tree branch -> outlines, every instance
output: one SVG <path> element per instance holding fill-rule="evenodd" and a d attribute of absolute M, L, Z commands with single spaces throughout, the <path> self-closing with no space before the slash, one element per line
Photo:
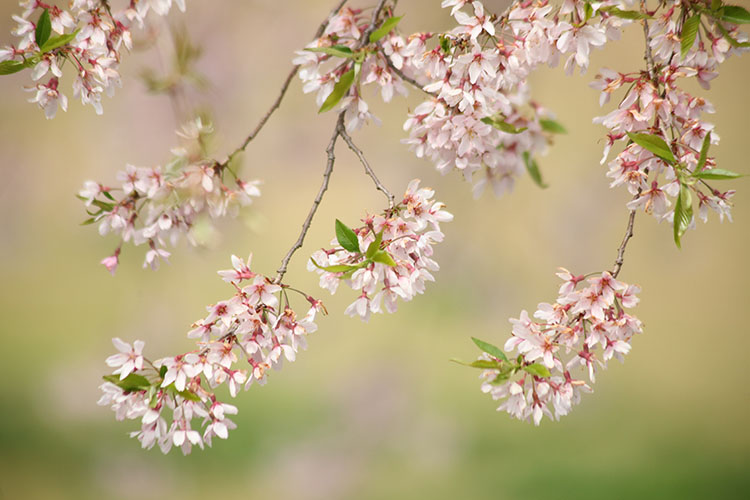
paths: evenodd
<path fill-rule="evenodd" d="M 634 223 L 636 215 L 636 210 L 631 210 L 629 216 L 626 232 L 617 253 L 617 255 L 613 269 L 610 273 L 613 278 L 617 278 L 622 268 L 624 261 L 624 254 L 627 246 L 634 233 Z M 640 189 L 639 192 L 634 199 L 637 199 L 640 195 Z"/>
<path fill-rule="evenodd" d="M 414 79 L 408 76 L 401 70 L 395 67 L 389 57 L 385 56 L 386 63 L 390 70 L 396 74 L 400 78 L 426 94 L 433 96 L 436 94 L 426 91 L 421 84 Z"/>
<path fill-rule="evenodd" d="M 232 152 L 228 156 L 225 160 L 217 165 L 220 169 L 226 167 L 237 155 L 245 150 L 249 144 L 259 133 L 273 114 L 279 107 L 293 79 L 298 72 L 299 66 L 295 65 L 285 79 L 281 87 L 279 95 L 254 129 L 246 138 L 241 145 Z M 332 9 L 327 17 L 320 25 L 315 33 L 314 38 L 319 38 L 323 33 L 330 20 L 343 6 L 346 0 L 340 0 L 338 4 Z"/>
<path fill-rule="evenodd" d="M 310 228 L 312 221 L 317 210 L 328 187 L 335 161 L 335 146 L 337 140 L 342 133 L 346 134 L 344 120 L 346 111 L 345 109 L 339 112 L 333 134 L 326 149 L 327 157 L 327 161 L 326 168 L 323 175 L 323 180 L 317 195 L 314 200 L 311 208 L 302 226 L 302 229 L 296 241 L 282 260 L 281 265 L 273 282 L 279 285 L 287 271 L 288 265 L 295 252 L 303 246 L 305 237 Z M 380 0 L 373 12 L 370 23 L 358 43 L 355 50 L 360 48 L 364 45 L 369 42 L 369 36 L 374 31 L 377 20 L 387 0 Z"/>
<path fill-rule="evenodd" d="M 323 180 L 318 193 L 314 200 L 311 208 L 302 226 L 302 229 L 296 241 L 282 260 L 281 265 L 274 280 L 276 284 L 280 283 L 287 270 L 288 264 L 295 252 L 303 246 L 304 240 L 312 222 L 314 216 L 322 200 L 324 193 L 327 191 L 331 174 L 335 163 L 335 156 L 334 152 L 336 142 L 340 134 L 344 119 L 344 111 L 338 115 L 337 123 L 332 136 L 326 149 L 327 157 L 327 161 L 326 168 L 323 175 Z"/>
<path fill-rule="evenodd" d="M 366 159 L 363 152 L 355 145 L 351 137 L 346 131 L 345 126 L 341 122 L 339 130 L 339 134 L 359 159 L 363 166 L 367 175 L 373 180 L 377 190 L 381 191 L 388 199 L 389 203 L 389 208 L 393 208 L 395 204 L 395 197 L 380 181 Z"/>

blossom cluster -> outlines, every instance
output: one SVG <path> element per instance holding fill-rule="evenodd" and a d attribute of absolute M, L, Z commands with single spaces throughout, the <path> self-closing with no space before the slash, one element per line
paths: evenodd
<path fill-rule="evenodd" d="M 105 377 L 99 404 L 112 407 L 117 419 L 141 420 L 141 430 L 130 433 L 146 448 L 152 448 L 156 443 L 165 454 L 174 446 L 181 448 L 186 455 L 195 446 L 211 445 L 214 436 L 224 439 L 235 425 L 226 415 L 237 414 L 237 407 L 217 400 L 216 389 L 225 384 L 233 398 L 244 385 L 246 391 L 253 383 L 266 384 L 268 370 L 282 368 L 283 360 L 294 361 L 299 350 L 306 348 L 306 336 L 316 331 L 315 316 L 323 308 L 322 303 L 305 295 L 311 306 L 304 317 L 298 318 L 289 301 L 286 285 L 280 285 L 250 270 L 250 263 L 232 255 L 233 269 L 218 272 L 236 291 L 233 297 L 208 307 L 208 315 L 194 324 L 187 336 L 197 340 L 197 347 L 192 351 L 151 362 L 143 356 L 144 342 L 136 341 L 131 345 L 117 338 L 112 341 L 119 352 L 106 359 L 107 364 L 115 368 L 113 375 Z M 202 433 L 195 429 L 194 419 L 201 421 Z M 241 359 L 247 363 L 247 369 L 236 366 Z"/>
<path fill-rule="evenodd" d="M 551 112 L 532 100 L 527 79 L 533 70 L 543 65 L 556 66 L 562 57 L 566 57 L 564 67 L 569 74 L 577 65 L 583 72 L 588 68 L 590 49 L 602 47 L 608 40 L 619 38 L 621 28 L 630 22 L 620 9 L 632 5 L 632 1 L 587 2 L 583 0 L 565 0 L 559 7 L 548 1 L 515 1 L 502 17 L 488 12 L 479 0 L 443 0 L 442 7 L 452 7 L 451 13 L 458 24 L 456 28 L 444 34 L 419 33 L 409 36 L 409 47 L 420 46 L 409 62 L 421 82 L 427 82 L 423 89 L 434 96 L 415 108 L 403 126 L 410 134 L 405 141 L 418 157 L 429 157 L 442 174 L 455 169 L 474 182 L 475 196 L 479 196 L 488 184 L 498 196 L 512 189 L 516 177 L 526 170 L 538 184 L 543 185 L 534 157 L 545 153 L 554 133 L 564 132 L 564 128 L 554 120 Z M 437 41 L 432 48 L 426 46 L 426 40 Z"/>
<path fill-rule="evenodd" d="M 58 108 L 67 109 L 67 97 L 59 88 L 65 62 L 69 64 L 75 74 L 73 82 L 73 96 L 80 99 L 82 103 L 92 105 L 98 114 L 102 113 L 101 99 L 103 94 L 111 96 L 121 84 L 119 65 L 124 51 L 132 49 L 133 44 L 131 31 L 133 27 L 143 28 L 147 22 L 149 13 L 166 16 L 174 3 L 180 10 L 185 10 L 185 0 L 136 0 L 122 1 L 122 7 L 118 9 L 111 4 L 117 3 L 100 0 L 71 0 L 68 10 L 39 0 L 21 0 L 22 14 L 12 16 L 17 25 L 11 32 L 20 39 L 16 44 L 0 48 L 0 74 L 8 74 L 31 68 L 31 78 L 36 84 L 28 90 L 36 93 L 30 102 L 35 102 L 43 109 L 48 119 L 54 118 Z"/>
<path fill-rule="evenodd" d="M 308 44 L 303 51 L 298 51 L 293 61 L 299 68 L 299 75 L 304 84 L 302 89 L 306 93 L 316 93 L 316 103 L 323 111 L 337 106 L 345 112 L 346 129 L 350 132 L 359 128 L 370 120 L 380 122 L 371 112 L 362 94 L 362 87 L 373 84 L 377 86 L 384 102 L 389 103 L 395 94 L 407 95 L 407 90 L 403 81 L 389 65 L 388 55 L 396 68 L 402 68 L 403 61 L 408 59 L 414 53 L 413 48 L 405 47 L 404 39 L 391 30 L 376 45 L 371 34 L 369 41 L 363 39 L 371 20 L 366 11 L 344 7 L 330 19 L 321 37 Z"/>
<path fill-rule="evenodd" d="M 632 336 L 642 332 L 642 324 L 637 318 L 624 311 L 637 305 L 640 288 L 615 280 L 608 271 L 592 277 L 576 276 L 561 268 L 557 275 L 564 280 L 555 303 L 540 303 L 532 319 L 524 309 L 518 319 L 511 319 L 512 334 L 503 347 L 509 353 L 517 350 L 518 358 L 510 361 L 499 348 L 479 342 L 486 352 L 471 365 L 484 369 L 482 373 L 482 391 L 503 402 L 498 408 L 521 420 L 532 420 L 537 426 L 544 415 L 556 419 L 568 414 L 572 406 L 580 401 L 581 393 L 592 391 L 585 379 L 576 374 L 576 369 L 582 369 L 590 382 L 594 383 L 597 367 L 606 367 L 608 361 L 614 357 L 621 361 L 631 348 Z"/>
<path fill-rule="evenodd" d="M 411 180 L 401 202 L 379 215 L 369 215 L 362 219 L 364 226 L 351 230 L 337 222 L 337 240 L 332 240 L 333 248 L 316 251 L 308 263 L 308 270 L 318 272 L 320 276 L 320 286 L 334 294 L 342 281 L 354 290 L 361 290 L 359 297 L 345 310 L 346 314 L 368 320 L 371 314 L 382 312 L 383 308 L 391 314 L 397 310 L 397 300 L 410 301 L 415 295 L 423 293 L 426 281 L 434 281 L 433 273 L 440 268 L 433 258 L 433 245 L 442 241 L 444 237 L 439 223 L 453 220 L 453 216 L 445 210 L 442 203 L 433 201 L 434 191 L 428 188 L 419 188 L 420 180 Z"/>
<path fill-rule="evenodd" d="M 681 81 L 692 77 L 706 90 L 718 73 L 718 66 L 731 55 L 747 50 L 747 37 L 726 13 L 720 1 L 718 9 L 708 9 L 705 2 L 678 0 L 666 3 L 662 11 L 655 13 L 647 32 L 647 56 L 649 67 L 646 71 L 623 73 L 603 68 L 591 86 L 601 92 L 600 104 L 604 105 L 620 89 L 627 88 L 614 111 L 593 120 L 608 128 L 608 138 L 602 162 L 606 162 L 612 147 L 617 142 L 624 143 L 624 149 L 608 164 L 612 187 L 625 186 L 634 199 L 627 204 L 630 210 L 642 210 L 658 219 L 673 222 L 677 242 L 686 229 L 694 226 L 693 197 L 698 200 L 698 217 L 706 222 L 709 209 L 731 220 L 731 199 L 736 191 L 716 189 L 711 182 L 739 176 L 727 170 L 717 169 L 715 159 L 708 155 L 709 146 L 719 143 L 719 136 L 714 130 L 714 125 L 706 121 L 704 115 L 715 111 L 710 102 L 681 88 Z"/>
<path fill-rule="evenodd" d="M 184 126 L 178 134 L 185 142 L 185 146 L 172 149 L 174 156 L 166 166 L 140 167 L 129 165 L 116 176 L 119 187 L 109 187 L 94 181 L 87 181 L 79 194 L 91 216 L 85 223 L 97 224 L 101 235 L 113 233 L 121 239 L 114 253 L 100 262 L 114 275 L 123 243 L 131 242 L 135 245 L 147 244 L 149 248 L 145 255 L 144 266 L 157 269 L 160 261 L 171 255 L 165 248 L 168 240 L 174 246 L 183 233 L 192 244 L 197 244 L 192 230 L 203 215 L 211 219 L 237 214 L 238 207 L 250 204 L 253 198 L 260 196 L 259 181 L 245 182 L 236 176 L 227 165 L 206 158 L 206 138 L 213 133 L 213 127 L 199 118 Z M 225 180 L 227 170 L 232 176 L 232 184 Z"/>

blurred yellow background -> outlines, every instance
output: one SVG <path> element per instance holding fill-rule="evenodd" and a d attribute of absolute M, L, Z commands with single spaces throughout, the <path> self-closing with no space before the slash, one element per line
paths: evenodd
<path fill-rule="evenodd" d="M 157 61 L 154 55 L 134 54 L 123 63 L 124 88 L 106 102 L 102 118 L 73 100 L 66 80 L 71 109 L 49 122 L 27 99 L 28 72 L 1 78 L 0 166 L 0 330 L 3 342 L 0 371 L 0 499 L 126 499 L 277 498 L 281 499 L 476 498 L 510 499 L 746 498 L 750 482 L 749 388 L 746 370 L 750 340 L 747 327 L 749 183 L 738 179 L 734 223 L 712 221 L 685 235 L 682 251 L 675 248 L 669 226 L 639 214 L 621 279 L 642 285 L 641 305 L 634 311 L 646 325 L 623 366 L 614 362 L 570 416 L 537 428 L 495 412 L 496 403 L 479 391 L 478 373 L 448 362 L 452 356 L 470 360 L 477 354 L 470 335 L 502 345 L 510 331 L 507 319 L 556 297 L 558 265 L 582 273 L 610 268 L 625 227 L 627 192 L 609 189 L 600 161 L 604 131 L 590 120 L 612 108 L 599 109 L 597 93 L 586 86 L 602 65 L 629 72 L 642 67 L 642 40 L 636 27 L 622 41 L 594 54 L 589 74 L 565 78 L 561 69 L 540 71 L 532 80 L 535 97 L 553 110 L 569 131 L 539 163 L 550 188 L 542 191 L 525 177 L 506 198 L 472 200 L 470 187 L 457 175 L 440 176 L 428 161 L 420 161 L 400 143 L 405 112 L 422 98 L 416 91 L 386 107 L 374 95 L 368 100 L 384 125 L 367 127 L 354 136 L 385 184 L 399 194 L 414 176 L 433 186 L 456 220 L 444 226 L 447 241 L 436 248 L 441 270 L 425 295 L 401 306 L 397 314 L 375 316 L 367 325 L 342 314 L 356 294 L 344 289 L 331 298 L 305 269 L 306 256 L 331 240 L 335 217 L 352 222 L 384 205 L 353 155 L 341 144 L 331 185 L 305 245 L 292 262 L 286 280 L 324 300 L 330 312 L 297 361 L 232 401 L 241 409 L 230 439 L 187 457 L 143 451 L 127 434 L 139 424 L 115 421 L 110 409 L 95 406 L 112 337 L 145 340 L 149 356 L 158 357 L 189 348 L 185 333 L 208 305 L 233 293 L 214 272 L 229 267 L 229 255 L 254 253 L 254 269 L 271 275 L 295 237 L 319 185 L 335 115 L 317 116 L 314 102 L 295 80 L 282 107 L 244 157 L 243 178 L 264 180 L 262 197 L 237 219 L 220 223 L 221 235 L 208 250 L 180 245 L 158 273 L 140 269 L 144 248 L 126 248 L 115 279 L 97 262 L 113 250 L 117 241 L 99 237 L 94 227 L 78 226 L 86 214 L 74 195 L 87 178 L 109 183 L 126 163 L 145 166 L 165 162 L 177 138 L 168 99 L 146 94 L 137 74 Z M 200 101 L 214 112 L 218 158 L 236 146 L 265 111 L 289 69 L 293 51 L 307 43 L 331 1 L 188 2 L 188 14 L 175 16 L 205 48 L 199 67 L 213 84 Z M 721 167 L 747 173 L 750 56 L 730 58 L 707 96 L 718 110 L 713 118 L 723 141 L 715 151 Z M 404 31 L 447 29 L 451 20 L 436 0 L 400 1 Z M 0 6 L 0 38 L 10 43 L 11 15 L 21 10 L 9 0 Z M 486 1 L 496 11 L 504 2 Z"/>

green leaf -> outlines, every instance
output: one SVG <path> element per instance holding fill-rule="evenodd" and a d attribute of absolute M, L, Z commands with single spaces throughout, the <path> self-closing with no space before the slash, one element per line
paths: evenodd
<path fill-rule="evenodd" d="M 484 123 L 492 126 L 497 129 L 507 133 L 513 134 L 517 134 L 527 130 L 528 127 L 518 128 L 500 119 L 489 117 L 485 117 L 480 120 Z"/>
<path fill-rule="evenodd" d="M 688 52 L 693 46 L 699 29 L 701 16 L 700 14 L 696 14 L 685 21 L 680 37 L 681 39 L 681 57 L 684 59 Z"/>
<path fill-rule="evenodd" d="M 542 189 L 546 189 L 548 186 L 543 180 L 538 165 L 534 159 L 530 155 L 528 151 L 523 153 L 523 158 L 528 172 L 533 181 Z"/>
<path fill-rule="evenodd" d="M 704 138 L 704 140 L 701 149 L 698 163 L 696 167 L 695 171 L 698 172 L 702 170 L 706 163 L 707 159 L 708 150 L 710 146 L 711 137 L 711 133 L 709 130 Z"/>
<path fill-rule="evenodd" d="M 80 224 L 82 226 L 90 225 L 96 222 L 98 218 L 94 217 L 90 217 L 92 218 L 87 219 Z"/>
<path fill-rule="evenodd" d="M 101 377 L 106 381 L 115 384 L 126 392 L 134 392 L 148 389 L 152 384 L 143 376 L 132 373 L 122 380 L 121 381 L 119 375 L 108 375 Z"/>
<path fill-rule="evenodd" d="M 653 17 L 640 11 L 623 10 L 612 7 L 614 8 L 600 9 L 609 14 L 620 18 L 634 20 L 650 19 Z"/>
<path fill-rule="evenodd" d="M 593 8 L 590 3 L 585 3 L 584 6 L 584 14 L 585 14 L 584 18 L 583 23 L 585 23 L 593 16 L 594 12 Z"/>
<path fill-rule="evenodd" d="M 379 250 L 372 256 L 370 260 L 374 262 L 381 263 L 391 267 L 395 267 L 397 265 L 389 253 L 384 250 Z"/>
<path fill-rule="evenodd" d="M 501 371 L 490 383 L 490 384 L 495 385 L 503 384 L 504 383 L 509 379 L 511 375 L 511 371 Z"/>
<path fill-rule="evenodd" d="M 446 54 L 450 55 L 451 53 L 452 43 L 450 38 L 444 35 L 441 35 L 439 40 L 442 51 Z"/>
<path fill-rule="evenodd" d="M 711 5 L 710 7 L 712 11 L 717 11 L 722 5 L 722 0 L 712 0 Z"/>
<path fill-rule="evenodd" d="M 69 34 L 66 34 L 54 37 L 51 38 L 40 47 L 41 52 L 44 53 L 49 52 L 65 45 L 66 45 L 75 39 L 80 29 L 78 29 L 73 32 Z"/>
<path fill-rule="evenodd" d="M 658 157 L 673 165 L 677 162 L 670 148 L 662 138 L 654 135 L 643 133 L 628 133 L 628 137 L 635 143 L 645 149 L 651 152 Z"/>
<path fill-rule="evenodd" d="M 95 206 L 107 212 L 111 212 L 114 208 L 114 204 L 110 203 L 102 202 L 104 201 L 94 199 L 91 203 Z"/>
<path fill-rule="evenodd" d="M 23 62 L 13 61 L 4 61 L 0 63 L 0 75 L 7 75 L 16 73 L 23 70 L 27 67 Z"/>
<path fill-rule="evenodd" d="M 49 38 L 51 33 L 51 23 L 48 9 L 44 9 L 36 25 L 35 35 L 35 39 L 36 43 L 41 48 Z"/>
<path fill-rule="evenodd" d="M 175 389 L 174 393 L 182 397 L 183 399 L 195 402 L 200 402 L 201 398 L 196 394 L 188 390 L 178 391 Z"/>
<path fill-rule="evenodd" d="M 162 365 L 159 370 L 159 376 L 163 379 L 168 371 L 168 367 L 164 365 Z"/>
<path fill-rule="evenodd" d="M 392 31 L 404 16 L 399 16 L 397 17 L 392 17 L 385 20 L 381 27 L 377 29 L 371 33 L 369 39 L 370 43 L 374 43 L 378 41 L 384 37 Z"/>
<path fill-rule="evenodd" d="M 745 24 L 750 23 L 750 13 L 745 8 L 738 6 L 728 5 L 718 10 L 721 20 L 735 24 Z"/>
<path fill-rule="evenodd" d="M 338 104 L 340 100 L 344 97 L 354 82 L 354 69 L 352 69 L 342 75 L 340 79 L 335 85 L 331 93 L 321 106 L 318 112 L 322 113 L 330 110 Z"/>
<path fill-rule="evenodd" d="M 559 134 L 567 134 L 567 131 L 563 125 L 558 122 L 554 120 L 548 119 L 541 119 L 539 120 L 542 130 L 547 132 Z"/>
<path fill-rule="evenodd" d="M 376 236 L 375 240 L 369 244 L 365 255 L 367 259 L 371 259 L 380 248 L 382 242 L 383 232 L 384 231 L 380 231 Z"/>
<path fill-rule="evenodd" d="M 320 53 L 324 53 L 335 57 L 348 58 L 353 58 L 354 56 L 353 51 L 349 47 L 342 45 L 338 45 L 330 47 L 323 47 L 309 48 L 303 49 L 306 51 Z"/>
<path fill-rule="evenodd" d="M 546 378 L 551 376 L 549 369 L 545 366 L 539 363 L 534 363 L 529 365 L 523 366 L 523 370 L 530 374 L 540 377 Z"/>
<path fill-rule="evenodd" d="M 700 171 L 693 174 L 693 177 L 700 179 L 709 180 L 720 180 L 733 179 L 743 177 L 743 175 L 738 173 L 722 169 L 713 169 Z"/>
<path fill-rule="evenodd" d="M 689 226 L 693 216 L 692 195 L 689 187 L 682 183 L 681 182 L 680 192 L 677 198 L 674 211 L 674 219 L 673 230 L 674 240 L 677 247 L 681 249 L 681 239 Z"/>
<path fill-rule="evenodd" d="M 492 360 L 483 360 L 481 359 L 468 363 L 454 358 L 450 360 L 450 361 L 466 366 L 483 369 L 500 369 L 500 362 Z"/>
<path fill-rule="evenodd" d="M 335 273 L 352 271 L 358 269 L 363 266 L 347 265 L 320 266 L 315 260 L 311 258 L 311 260 L 316 267 L 325 271 Z"/>
<path fill-rule="evenodd" d="M 335 231 L 338 242 L 344 249 L 350 252 L 360 252 L 359 243 L 356 233 L 342 222 L 338 219 L 336 219 L 335 226 Z"/>
<path fill-rule="evenodd" d="M 472 336 L 472 341 L 483 351 L 488 354 L 496 358 L 500 359 L 504 361 L 508 361 L 507 357 L 501 349 L 489 343 L 483 341 Z"/>

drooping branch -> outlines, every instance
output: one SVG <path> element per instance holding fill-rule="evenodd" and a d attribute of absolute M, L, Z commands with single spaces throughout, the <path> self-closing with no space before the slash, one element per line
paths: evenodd
<path fill-rule="evenodd" d="M 339 133 L 342 138 L 359 159 L 363 166 L 367 175 L 373 180 L 377 190 L 381 191 L 388 199 L 389 203 L 389 208 L 393 208 L 395 203 L 395 197 L 382 183 L 378 178 L 361 150 L 356 145 L 350 136 L 346 131 L 345 127 L 342 122 L 339 129 Z"/>
<path fill-rule="evenodd" d="M 304 241 L 316 212 L 328 187 L 335 161 L 335 145 L 342 132 L 346 134 L 344 122 L 346 109 L 339 112 L 333 134 L 326 149 L 327 157 L 327 162 L 321 186 L 314 200 L 311 208 L 302 226 L 301 232 L 296 240 L 283 259 L 273 283 L 280 284 L 287 271 L 288 265 L 295 252 L 303 246 Z M 384 7 L 387 0 L 380 0 L 378 4 L 373 11 L 370 23 L 362 35 L 356 47 L 358 49 L 368 43 L 370 35 L 376 27 L 378 18 Z M 392 195 L 386 190 L 384 191 L 390 200 Z M 372 173 L 374 180 L 377 179 Z"/>
<path fill-rule="evenodd" d="M 414 79 L 408 76 L 401 70 L 395 67 L 389 57 L 385 57 L 387 65 L 392 72 L 396 74 L 400 78 L 426 94 L 434 96 L 435 94 L 424 89 L 422 85 Z"/>
<path fill-rule="evenodd" d="M 327 159 L 326 168 L 323 175 L 323 180 L 317 195 L 314 200 L 311 208 L 302 226 L 302 229 L 296 241 L 282 260 L 281 265 L 273 282 L 279 284 L 287 271 L 288 264 L 295 252 L 303 246 L 304 240 L 312 222 L 314 216 L 328 187 L 335 160 L 335 145 L 340 133 L 341 127 L 343 127 L 344 115 L 343 112 L 338 115 L 337 123 L 332 136 L 326 149 Z"/>
<path fill-rule="evenodd" d="M 631 210 L 629 214 L 628 222 L 625 234 L 618 249 L 617 255 L 614 266 L 610 273 L 615 279 L 618 276 L 624 263 L 624 256 L 627 245 L 634 234 L 634 223 L 636 215 L 636 210 Z M 637 199 L 640 195 L 640 190 L 639 192 L 634 199 Z"/>
<path fill-rule="evenodd" d="M 244 151 L 252 140 L 257 136 L 273 114 L 279 107 L 293 79 L 298 72 L 299 66 L 295 65 L 289 73 L 283 82 L 278 96 L 253 130 L 245 139 L 241 145 L 229 154 L 227 158 L 222 162 L 218 164 L 218 168 L 224 168 L 240 153 Z M 315 33 L 314 38 L 319 38 L 323 33 L 331 18 L 336 15 L 346 2 L 346 0 L 340 0 L 325 19 L 320 25 Z"/>

